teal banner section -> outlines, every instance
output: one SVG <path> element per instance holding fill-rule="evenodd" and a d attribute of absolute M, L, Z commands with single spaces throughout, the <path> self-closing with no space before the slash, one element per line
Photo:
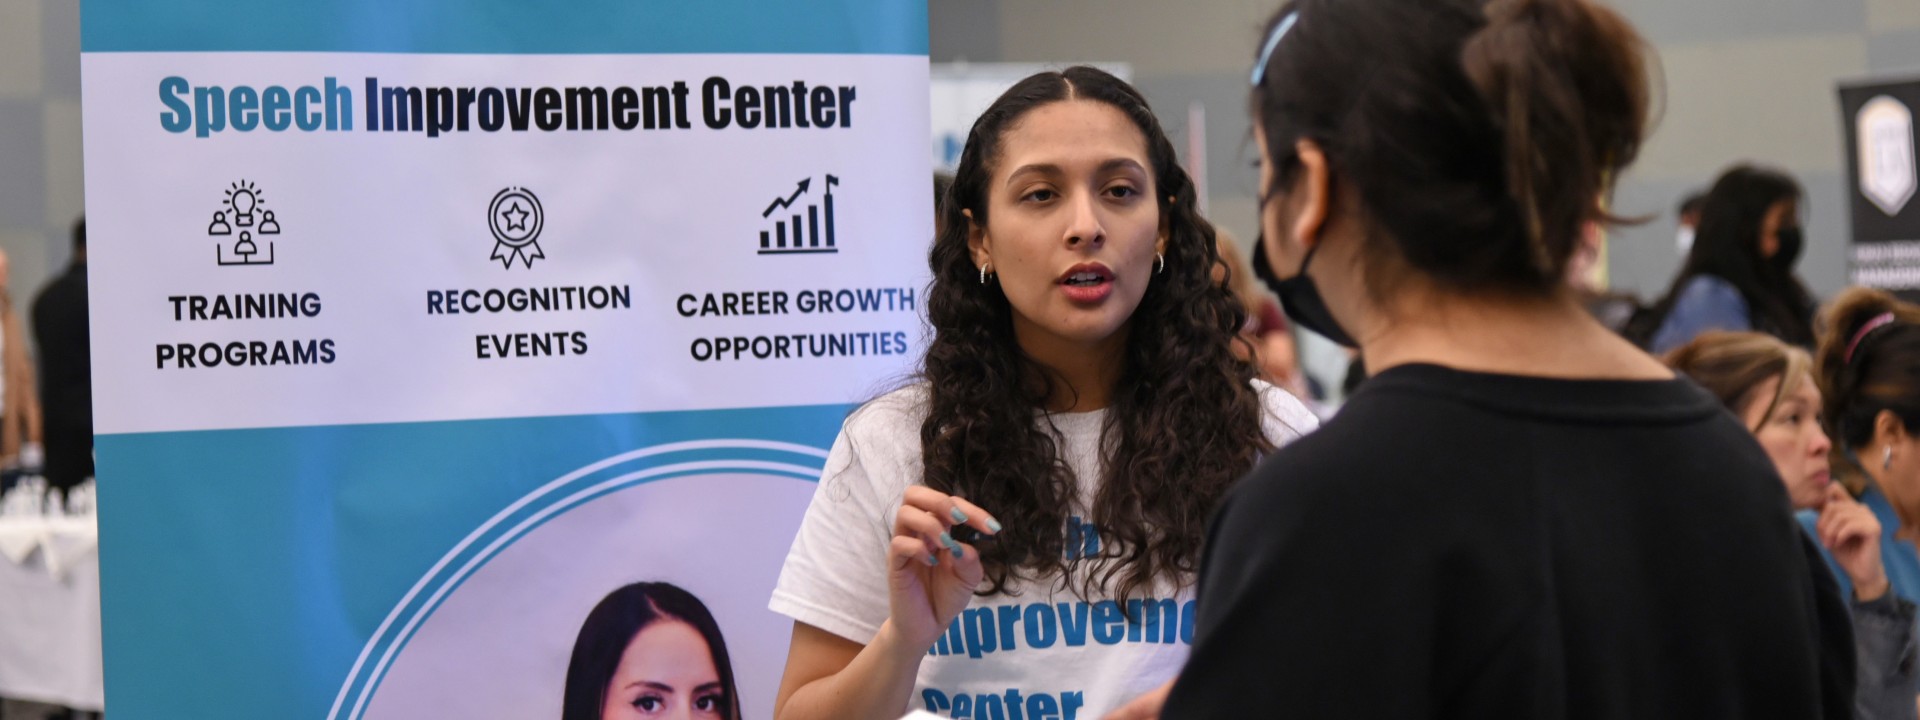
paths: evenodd
<path fill-rule="evenodd" d="M 925 2 L 892 0 L 813 0 L 806 2 L 768 2 L 764 0 L 702 0 L 698 2 L 668 2 L 661 0 L 568 0 L 564 2 L 527 2 L 516 0 L 252 0 L 244 3 L 225 0 L 88 0 L 82 4 L 82 52 L 313 52 L 516 54 L 866 54 L 927 55 L 927 7 Z"/>
<path fill-rule="evenodd" d="M 101 496 L 101 553 L 108 704 L 117 716 L 147 718 L 342 717 L 379 683 L 373 660 L 404 647 L 407 633 L 392 620 L 422 620 L 434 610 L 433 593 L 458 587 L 457 567 L 485 563 L 488 542 L 511 543 L 514 534 L 618 486 L 747 468 L 805 483 L 814 479 L 850 406 L 831 406 L 100 436 L 97 443 Z"/>

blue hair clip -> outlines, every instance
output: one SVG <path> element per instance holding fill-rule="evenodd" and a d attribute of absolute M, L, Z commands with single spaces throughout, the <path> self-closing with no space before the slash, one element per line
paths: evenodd
<path fill-rule="evenodd" d="M 1251 84 L 1256 87 L 1262 83 L 1271 56 L 1281 39 L 1296 23 L 1298 16 L 1298 10 L 1291 12 L 1277 24 L 1265 42 L 1251 73 Z"/>

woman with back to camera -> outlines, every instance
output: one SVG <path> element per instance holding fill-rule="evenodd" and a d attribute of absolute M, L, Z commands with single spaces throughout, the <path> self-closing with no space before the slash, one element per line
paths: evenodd
<path fill-rule="evenodd" d="M 1211 275 L 1217 263 L 1213 231 L 1195 208 L 1195 188 L 1140 93 L 1102 70 L 1077 67 L 1030 76 L 1007 91 L 975 122 L 961 157 L 929 261 L 933 277 L 927 308 L 934 333 L 919 382 L 875 400 L 851 414 L 831 452 L 770 604 L 795 620 L 791 650 L 774 711 L 779 720 L 896 718 L 912 707 L 951 717 L 1098 718 L 1132 700 L 1154 707 L 1189 651 L 1193 575 L 1208 514 L 1224 491 L 1265 452 L 1317 423 L 1296 399 L 1260 381 L 1231 348 L 1246 312 Z"/>
<path fill-rule="evenodd" d="M 1251 712 L 1329 718 L 1842 718 L 1851 715 L 1852 643 L 1840 598 L 1813 585 L 1814 551 L 1793 520 L 1770 460 L 1715 399 L 1599 324 L 1564 284 L 1564 271 L 1587 222 L 1608 220 L 1602 204 L 1641 144 L 1649 104 L 1643 42 L 1617 13 L 1591 0 L 1300 0 L 1284 6 L 1270 22 L 1252 74 L 1255 144 L 1260 150 L 1265 267 L 1289 313 L 1304 326 L 1361 348 L 1372 377 L 1322 429 L 1278 451 L 1229 494 L 1210 531 L 1200 584 L 1199 639 L 1166 708 L 1166 718 L 1240 718 Z M 1700 508 L 1715 508 L 1707 532 Z"/>
<path fill-rule="evenodd" d="M 642 582 L 619 588 L 602 599 L 584 620 L 571 654 L 564 687 L 562 720 L 740 720 L 739 698 L 727 648 L 715 619 L 699 599 L 679 587 L 663 582 Z"/>
<path fill-rule="evenodd" d="M 1811 349 L 1814 342 L 1812 319 L 1815 303 L 1793 271 L 1805 244 L 1800 219 L 1801 188 L 1788 174 L 1740 164 L 1722 174 L 1703 199 L 1694 241 L 1686 260 L 1665 297 L 1630 325 L 1627 334 L 1659 354 L 1667 353 L 1707 330 L 1752 330 L 1772 335 L 1796 346 Z"/>
<path fill-rule="evenodd" d="M 1915 604 L 1891 591 L 1882 545 L 1891 544 L 1873 510 L 1854 499 L 1843 485 L 1833 483 L 1828 461 L 1832 444 L 1822 425 L 1822 400 L 1807 352 L 1763 333 L 1708 331 L 1665 357 L 1666 362 L 1713 394 L 1751 430 L 1774 464 L 1805 530 L 1821 543 L 1831 570 L 1843 583 L 1838 593 L 1850 601 L 1858 667 L 1855 716 L 1862 719 L 1911 718 L 1916 717 Z M 1822 567 L 1816 570 L 1816 583 L 1832 583 Z"/>

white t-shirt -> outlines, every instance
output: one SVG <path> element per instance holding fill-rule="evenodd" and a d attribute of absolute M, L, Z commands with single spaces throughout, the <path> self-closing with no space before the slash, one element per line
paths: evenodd
<path fill-rule="evenodd" d="M 1179 588 L 1163 587 L 1150 598 L 1132 598 L 1125 609 L 1109 598 L 1087 602 L 1060 587 L 1056 576 L 1013 586 L 1019 592 L 974 598 L 921 663 L 909 709 L 923 709 L 945 717 L 991 720 L 1092 720 L 1175 677 L 1191 650 L 1195 612 L 1191 581 Z M 870 642 L 890 613 L 887 560 L 894 518 L 908 485 L 922 483 L 920 429 L 926 413 L 924 386 L 912 386 L 883 396 L 851 415 L 830 452 L 823 476 L 790 551 L 768 607 L 774 611 L 864 645 Z M 1080 508 L 1090 507 L 1099 476 L 1102 411 L 1050 415 L 1058 446 L 1080 485 Z M 1319 420 L 1289 393 L 1256 380 L 1264 408 L 1263 430 L 1276 447 L 1317 427 Z M 1099 532 L 1075 513 L 1065 529 L 1068 548 L 1098 551 Z M 1145 622 L 1127 623 L 1128 610 Z"/>

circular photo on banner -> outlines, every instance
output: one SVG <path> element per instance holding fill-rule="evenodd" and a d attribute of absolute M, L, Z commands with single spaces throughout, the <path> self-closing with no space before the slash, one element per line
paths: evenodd
<path fill-rule="evenodd" d="M 394 653 L 361 717 L 373 720 L 413 720 L 424 717 L 601 720 L 650 717 L 768 718 L 784 662 L 792 622 L 765 607 L 815 484 L 789 476 L 731 472 L 656 480 L 613 490 L 550 517 L 504 547 L 452 589 Z"/>

